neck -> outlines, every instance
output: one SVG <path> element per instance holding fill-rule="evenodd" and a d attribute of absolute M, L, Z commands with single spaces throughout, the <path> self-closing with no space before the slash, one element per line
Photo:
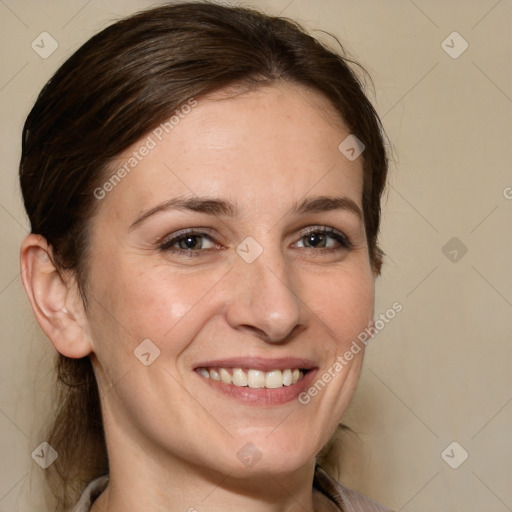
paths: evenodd
<path fill-rule="evenodd" d="M 325 506 L 325 499 L 317 492 L 313 490 L 313 477 L 306 476 L 299 478 L 297 474 L 278 478 L 269 473 L 247 481 L 232 477 L 228 475 L 207 477 L 203 474 L 183 470 L 179 478 L 180 471 L 169 472 L 166 480 L 161 473 L 157 478 L 151 478 L 149 473 L 134 471 L 132 465 L 132 471 L 129 475 L 124 472 L 111 471 L 109 485 L 94 503 L 91 512 L 133 512 L 143 510 L 150 512 L 211 512 L 221 510 L 227 512 L 243 510 L 247 512 L 315 512 Z"/>
<path fill-rule="evenodd" d="M 225 473 L 173 457 L 159 449 L 136 443 L 121 434 L 112 439 L 107 437 L 107 445 L 109 453 L 110 479 L 106 489 L 94 503 L 91 512 L 176 512 L 211 512 L 215 511 L 274 512 L 312 512 L 326 509 L 325 498 L 313 490 L 315 460 L 311 459 L 302 467 L 290 473 L 274 473 L 270 470 L 251 471 L 249 475 L 237 475 L 233 472 Z"/>

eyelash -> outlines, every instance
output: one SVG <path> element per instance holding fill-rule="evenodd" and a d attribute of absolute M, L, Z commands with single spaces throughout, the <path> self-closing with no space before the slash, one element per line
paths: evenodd
<path fill-rule="evenodd" d="M 215 240 L 208 234 L 202 231 L 197 230 L 193 228 L 190 228 L 177 233 L 169 240 L 165 241 L 159 245 L 159 249 L 163 252 L 171 252 L 184 255 L 188 257 L 193 257 L 202 256 L 200 254 L 213 249 L 199 249 L 201 250 L 173 248 L 172 246 L 185 239 L 191 237 L 203 237 L 215 244 Z M 310 251 L 317 252 L 330 253 L 334 251 L 338 251 L 342 249 L 349 250 L 353 248 L 353 244 L 349 238 L 344 234 L 332 228 L 325 226 L 314 226 L 301 233 L 299 240 L 311 235 L 319 233 L 323 235 L 328 235 L 339 243 L 341 247 L 327 248 L 322 248 L 318 249 L 307 247 L 305 249 Z"/>

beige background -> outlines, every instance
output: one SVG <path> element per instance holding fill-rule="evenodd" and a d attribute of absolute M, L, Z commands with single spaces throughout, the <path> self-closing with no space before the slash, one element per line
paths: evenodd
<path fill-rule="evenodd" d="M 511 0 L 430 0 L 255 0 L 243 3 L 300 20 L 310 29 L 324 29 L 337 35 L 352 55 L 366 66 L 376 83 L 374 100 L 397 154 L 384 211 L 382 243 L 387 255 L 382 278 L 378 281 L 377 313 L 383 312 L 397 300 L 404 308 L 370 344 L 360 387 L 344 421 L 359 433 L 360 440 L 346 443 L 343 482 L 398 511 L 474 511 L 501 512 L 512 509 L 512 379 L 511 375 L 512 259 L 512 146 Z M 1 359 L 0 418 L 0 512 L 44 511 L 39 488 L 42 471 L 29 456 L 42 441 L 36 429 L 50 404 L 49 383 L 53 350 L 34 322 L 19 279 L 18 247 L 28 227 L 18 191 L 17 174 L 22 123 L 41 87 L 67 56 L 91 35 L 119 17 L 159 2 L 137 0 L 45 1 L 4 0 L 0 2 L 1 109 L 0 268 Z M 31 49 L 31 42 L 44 30 L 58 40 L 59 48 L 45 60 Z M 455 60 L 440 45 L 455 30 L 470 44 L 467 50 Z M 455 470 L 440 455 L 453 440 L 460 444 L 446 460 L 457 464 L 464 448 L 470 457 Z M 454 37 L 447 41 L 454 52 L 462 47 Z M 452 237 L 457 237 L 456 245 L 441 250 Z M 462 257 L 461 244 L 468 248 Z"/>

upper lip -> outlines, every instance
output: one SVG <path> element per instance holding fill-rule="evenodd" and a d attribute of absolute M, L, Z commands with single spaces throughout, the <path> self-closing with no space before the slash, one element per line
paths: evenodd
<path fill-rule="evenodd" d="M 195 369 L 202 368 L 213 368 L 217 367 L 224 368 L 240 368 L 253 369 L 267 372 L 272 370 L 301 369 L 310 370 L 317 367 L 312 361 L 307 359 L 290 357 L 282 358 L 265 358 L 253 357 L 249 358 L 245 357 L 238 357 L 234 358 L 229 358 L 204 361 L 194 366 Z"/>

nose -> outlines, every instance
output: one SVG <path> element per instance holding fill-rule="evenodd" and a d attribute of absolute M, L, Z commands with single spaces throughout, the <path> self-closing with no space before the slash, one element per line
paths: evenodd
<path fill-rule="evenodd" d="M 226 315 L 228 322 L 232 328 L 258 336 L 267 343 L 283 343 L 289 340 L 294 335 L 305 328 L 306 320 L 306 308 L 299 296 L 292 270 L 278 250 L 272 252 L 265 250 L 261 256 L 251 263 L 247 263 L 240 258 L 235 264 L 236 268 L 231 277 L 232 295 Z"/>

